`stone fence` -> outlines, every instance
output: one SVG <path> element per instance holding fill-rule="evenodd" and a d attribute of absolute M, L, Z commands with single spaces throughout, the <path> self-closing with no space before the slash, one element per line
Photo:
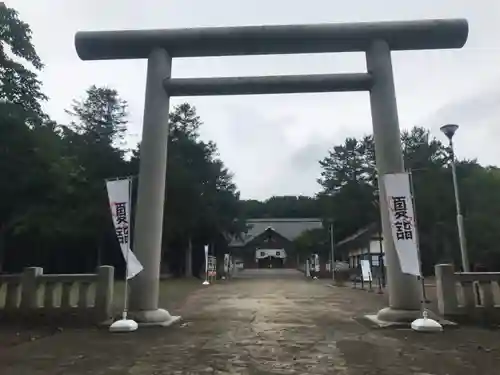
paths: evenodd
<path fill-rule="evenodd" d="M 25 320 L 33 321 L 39 318 L 48 319 L 78 320 L 84 318 L 85 321 L 98 323 L 106 321 L 112 317 L 112 308 L 114 285 L 114 268 L 110 266 L 100 266 L 95 274 L 43 274 L 43 269 L 39 267 L 26 268 L 22 274 L 8 275 L 0 275 L 0 316 L 7 319 Z"/>
<path fill-rule="evenodd" d="M 438 308 L 440 314 L 453 320 L 486 323 L 496 323 L 500 322 L 500 290 L 499 286 L 500 276 L 500 272 L 455 272 L 452 264 L 440 264 L 435 266 L 436 282 L 436 289 Z"/>

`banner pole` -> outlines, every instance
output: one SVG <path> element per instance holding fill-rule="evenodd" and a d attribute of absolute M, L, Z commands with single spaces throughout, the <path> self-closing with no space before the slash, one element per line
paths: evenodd
<path fill-rule="evenodd" d="M 420 248 L 420 244 L 418 232 L 417 216 L 417 212 L 415 196 L 414 185 L 412 172 L 411 168 L 408 172 L 409 183 L 410 187 L 411 198 L 413 207 L 414 222 L 415 234 L 415 238 L 417 246 L 418 260 L 420 274 L 419 278 L 420 278 L 422 291 L 421 312 L 423 316 L 426 309 L 426 302 L 425 283 L 422 270 L 422 264 Z"/>
<path fill-rule="evenodd" d="M 109 328 L 109 332 L 131 332 L 138 329 L 138 325 L 136 321 L 127 318 L 128 314 L 129 286 L 129 275 L 133 276 L 142 270 L 142 266 L 131 252 L 130 239 L 130 225 L 132 217 L 132 185 L 133 177 L 130 176 L 126 178 L 107 179 L 106 182 L 115 230 L 120 229 L 120 236 L 118 237 L 122 253 L 127 252 L 123 254 L 125 262 L 124 290 L 122 318 L 113 322 Z M 115 199 L 119 199 L 120 204 L 128 203 L 123 207 L 121 207 L 120 220 L 118 217 L 118 209 L 116 209 L 116 218 L 114 217 L 113 202 L 116 205 Z M 130 263 L 131 259 L 135 270 L 129 273 Z M 117 187 L 108 186 L 108 184 L 120 185 L 119 193 L 116 191 Z M 137 265 L 141 268 L 137 271 Z M 124 224 L 120 227 L 118 224 Z M 126 187 L 123 185 L 127 183 Z"/>
<path fill-rule="evenodd" d="M 127 251 L 125 259 L 125 274 L 124 295 L 123 308 L 122 319 L 126 320 L 128 312 L 128 278 L 129 264 L 130 242 L 130 230 L 129 232 L 127 243 Z M 129 214 L 129 221 L 131 221 L 132 215 L 131 211 L 132 209 L 132 178 L 128 176 L 129 186 L 129 208 L 128 206 Z"/>

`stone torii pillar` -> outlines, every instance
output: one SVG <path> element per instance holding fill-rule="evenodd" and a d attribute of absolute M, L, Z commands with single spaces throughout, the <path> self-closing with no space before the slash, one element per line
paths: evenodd
<path fill-rule="evenodd" d="M 468 34 L 468 21 L 461 19 L 441 20 L 304 25 L 264 26 L 154 30 L 78 32 L 75 37 L 76 50 L 82 60 L 148 59 L 143 134 L 142 138 L 137 209 L 135 222 L 133 250 L 145 268 L 133 281 L 130 303 L 131 315 L 141 324 L 169 325 L 178 318 L 172 316 L 165 310 L 158 308 L 159 281 L 167 153 L 169 96 L 271 94 L 286 93 L 317 92 L 370 91 L 370 98 L 378 175 L 404 171 L 391 58 L 391 51 L 454 48 L 460 48 L 465 44 Z M 175 79 L 170 78 L 172 58 L 185 57 L 313 53 L 366 52 L 367 72 L 348 74 L 327 74 L 288 76 L 199 78 Z M 402 273 L 392 237 L 387 205 L 384 198 L 384 187 L 379 177 L 380 206 L 388 273 L 389 307 L 378 312 L 377 319 L 386 322 L 410 322 L 419 316 L 420 302 L 419 284 L 416 278 Z"/>

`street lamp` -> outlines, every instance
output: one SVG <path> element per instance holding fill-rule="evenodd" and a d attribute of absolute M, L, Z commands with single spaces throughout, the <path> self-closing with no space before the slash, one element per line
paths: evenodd
<path fill-rule="evenodd" d="M 455 157 L 453 145 L 453 137 L 459 126 L 455 124 L 448 124 L 441 127 L 440 129 L 446 136 L 449 140 L 451 159 L 452 174 L 453 180 L 455 199 L 457 215 L 457 224 L 460 246 L 462 262 L 463 272 L 470 272 L 470 268 L 469 263 L 466 245 L 466 240 L 464 228 L 463 217 L 461 211 L 457 179 Z"/>

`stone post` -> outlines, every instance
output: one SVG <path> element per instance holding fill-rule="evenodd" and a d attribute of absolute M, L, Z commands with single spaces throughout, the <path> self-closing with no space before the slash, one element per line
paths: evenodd
<path fill-rule="evenodd" d="M 458 302 L 456 290 L 456 282 L 454 272 L 454 268 L 452 264 L 439 264 L 435 266 L 436 284 L 436 294 L 439 313 L 446 316 L 457 314 Z"/>
<path fill-rule="evenodd" d="M 379 179 L 380 210 L 387 266 L 387 280 L 389 295 L 389 307 L 381 310 L 377 315 L 378 320 L 389 322 L 409 322 L 419 317 L 420 311 L 420 287 L 416 277 L 402 273 L 394 242 L 392 238 L 392 232 L 387 203 L 385 197 L 385 188 L 381 177 L 386 174 L 404 172 L 404 165 L 401 147 L 400 134 L 390 48 L 385 40 L 375 40 L 367 50 L 366 55 L 368 73 L 372 75 L 373 83 L 370 93 L 370 98 L 376 157 L 376 163 Z"/>
<path fill-rule="evenodd" d="M 37 278 L 43 274 L 43 268 L 37 267 L 29 267 L 24 269 L 22 276 L 21 287 L 22 288 L 21 295 L 21 304 L 20 302 L 21 309 L 36 309 L 39 307 L 38 294 L 38 283 Z"/>
<path fill-rule="evenodd" d="M 148 59 L 142 139 L 140 150 L 140 163 L 137 202 L 135 217 L 134 238 L 133 250 L 144 268 L 131 282 L 130 314 L 139 324 L 168 325 L 172 323 L 173 318 L 166 310 L 158 309 L 161 254 L 167 161 L 167 148 L 169 133 L 168 117 L 169 113 L 169 96 L 164 87 L 164 80 L 170 78 L 172 57 L 165 50 L 158 48 L 151 52 Z"/>
<path fill-rule="evenodd" d="M 101 321 L 105 321 L 112 317 L 112 313 L 114 290 L 114 267 L 110 266 L 99 266 L 97 272 L 97 281 L 95 293 L 95 306 L 97 318 Z"/>

